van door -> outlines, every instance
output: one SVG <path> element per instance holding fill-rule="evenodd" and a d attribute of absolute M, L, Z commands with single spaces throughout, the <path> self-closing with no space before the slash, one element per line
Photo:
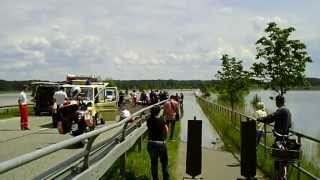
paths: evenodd
<path fill-rule="evenodd" d="M 98 114 L 99 118 L 104 120 L 105 121 L 114 121 L 118 119 L 119 112 L 118 111 L 117 104 L 116 100 L 114 100 L 110 99 L 110 90 L 106 88 L 100 90 L 98 94 L 95 99 L 95 104 L 94 106 Z"/>

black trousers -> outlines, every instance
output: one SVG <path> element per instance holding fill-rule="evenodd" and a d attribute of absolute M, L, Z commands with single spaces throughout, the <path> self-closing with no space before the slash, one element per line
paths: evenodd
<path fill-rule="evenodd" d="M 151 162 L 151 167 L 152 179 L 154 180 L 158 180 L 158 160 L 159 158 L 162 166 L 162 172 L 163 180 L 168 180 L 170 179 L 168 167 L 168 157 L 167 148 L 165 143 L 149 142 L 147 147 Z"/>
<path fill-rule="evenodd" d="M 169 137 L 171 141 L 173 139 L 174 133 L 175 128 L 176 120 L 172 120 L 168 121 L 168 122 L 170 129 L 170 137 Z"/>

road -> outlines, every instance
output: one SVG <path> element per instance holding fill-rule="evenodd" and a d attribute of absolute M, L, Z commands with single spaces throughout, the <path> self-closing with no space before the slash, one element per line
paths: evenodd
<path fill-rule="evenodd" d="M 51 118 L 47 116 L 37 116 L 39 117 L 31 116 L 30 119 L 30 131 L 21 131 L 19 128 L 19 118 L 13 118 L 6 120 L 0 121 L 0 161 L 4 161 L 45 147 L 67 139 L 72 138 L 72 136 L 68 134 L 64 135 L 59 134 L 56 128 L 51 128 Z M 23 177 L 29 179 L 37 175 L 41 172 L 75 154 L 82 151 L 81 148 L 70 147 L 69 149 L 63 149 L 48 156 L 46 156 L 35 161 L 6 173 L 0 175 L 0 179 L 20 179 Z M 96 143 L 108 138 L 120 130 L 120 128 L 117 128 L 101 135 L 97 138 Z M 109 125 L 115 122 L 108 121 L 106 125 Z"/>
<path fill-rule="evenodd" d="M 208 119 L 196 101 L 196 99 L 192 92 L 185 92 L 184 109 L 184 115 L 181 121 L 181 128 L 180 135 L 181 141 L 179 149 L 178 158 L 178 167 L 176 175 L 178 177 L 191 177 L 186 174 L 186 157 L 188 126 L 188 120 L 193 120 L 194 116 L 196 116 L 196 119 L 202 121 L 202 173 L 200 176 L 204 179 L 234 180 L 240 177 L 240 163 L 236 157 L 230 152 L 223 150 L 224 145 L 220 138 L 218 134 L 212 126 Z M 257 176 L 261 178 L 258 179 L 266 179 L 262 177 L 262 173 L 257 169 Z"/>

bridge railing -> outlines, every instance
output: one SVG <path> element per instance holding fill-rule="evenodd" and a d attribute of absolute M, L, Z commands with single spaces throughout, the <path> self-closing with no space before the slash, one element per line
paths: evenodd
<path fill-rule="evenodd" d="M 10 117 L 19 116 L 19 105 L 7 105 L 5 106 L 0 106 L 0 118 L 6 118 Z M 32 111 L 33 104 L 28 104 L 29 112 Z"/>
<path fill-rule="evenodd" d="M 34 179 L 54 179 L 58 177 L 65 177 L 77 179 L 100 179 L 113 164 L 119 157 L 121 161 L 125 160 L 125 153 L 138 141 L 142 141 L 141 137 L 147 130 L 145 120 L 150 109 L 156 105 L 162 105 L 167 101 L 163 101 L 153 105 L 142 109 L 134 113 L 130 117 L 123 119 L 123 120 L 112 125 L 106 126 L 83 134 L 57 143 L 32 152 L 27 154 L 22 155 L 13 159 L 6 161 L 0 163 L 0 175 L 4 173 L 19 167 L 60 150 L 64 149 L 81 142 L 87 141 L 83 151 L 71 157 L 60 163 L 53 166 L 44 172 L 40 172 Z M 122 127 L 122 130 L 115 134 L 111 137 L 100 142 L 94 145 L 95 140 L 98 136 L 111 130 Z M 136 118 L 138 116 L 138 120 L 132 122 L 132 118 Z M 141 143 L 138 148 L 141 149 Z M 124 166 L 125 162 L 122 163 Z"/>
<path fill-rule="evenodd" d="M 232 124 L 235 129 L 240 132 L 240 122 L 246 120 L 255 120 L 256 122 L 256 118 L 237 111 L 233 110 L 230 108 L 211 102 L 208 100 L 201 97 L 197 97 L 200 101 L 204 102 L 209 108 L 208 110 L 211 112 L 217 112 L 222 113 L 226 116 L 232 121 Z M 297 141 L 301 144 L 305 140 L 309 141 L 316 144 L 320 147 L 320 140 L 318 139 L 304 134 L 293 130 L 290 130 L 290 134 L 291 133 L 297 137 Z M 299 180 L 301 175 L 301 173 L 312 179 L 314 179 L 319 180 L 320 178 L 316 175 L 307 170 L 302 167 L 300 162 L 290 165 L 293 167 L 298 171 L 297 175 L 297 179 Z M 260 145 L 265 149 L 264 153 L 268 153 L 269 146 L 267 141 L 266 134 L 264 137 L 264 141 L 261 143 L 260 141 Z M 274 128 L 272 127 L 274 126 L 265 123 L 264 128 L 264 132 L 268 133 L 268 129 Z"/>

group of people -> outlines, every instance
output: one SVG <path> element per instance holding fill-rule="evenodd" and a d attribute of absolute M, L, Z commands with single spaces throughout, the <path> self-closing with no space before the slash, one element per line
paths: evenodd
<path fill-rule="evenodd" d="M 152 90 L 149 92 L 145 92 L 147 91 L 143 90 L 139 93 L 135 90 L 134 89 L 132 93 L 130 93 L 131 101 L 134 106 L 139 104 L 140 105 L 152 105 L 165 100 L 169 98 L 169 93 L 166 91 Z M 183 100 L 183 93 L 179 93 L 181 94 L 176 93 L 175 98 L 176 101 L 180 103 L 180 105 L 182 104 Z M 125 95 L 124 93 L 120 93 L 120 97 L 119 104 L 120 104 L 125 100 L 123 100 Z"/>

